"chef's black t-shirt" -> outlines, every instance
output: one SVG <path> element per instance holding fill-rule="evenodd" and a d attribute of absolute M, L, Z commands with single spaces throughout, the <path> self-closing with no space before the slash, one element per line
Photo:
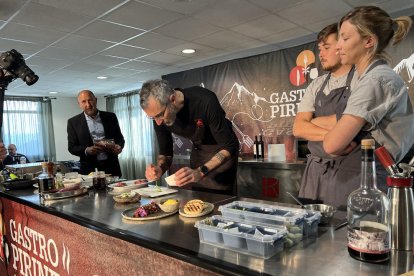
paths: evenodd
<path fill-rule="evenodd" d="M 221 106 L 215 93 L 202 87 L 195 86 L 184 89 L 179 89 L 184 95 L 184 106 L 177 114 L 177 118 L 172 126 L 161 125 L 159 126 L 154 122 L 154 128 L 158 139 L 160 154 L 167 156 L 173 156 L 173 139 L 171 133 L 178 135 L 191 140 L 195 146 L 200 145 L 219 145 L 221 149 L 225 149 L 232 154 L 238 151 L 239 147 L 239 143 L 237 137 L 233 131 L 231 122 L 225 118 L 225 113 Z"/>

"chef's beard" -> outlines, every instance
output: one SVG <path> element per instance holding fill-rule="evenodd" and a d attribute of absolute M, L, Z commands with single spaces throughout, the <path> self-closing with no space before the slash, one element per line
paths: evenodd
<path fill-rule="evenodd" d="M 339 69 L 342 65 L 340 62 L 338 63 L 333 65 L 327 66 L 322 66 L 322 69 L 325 71 L 330 72 L 334 72 Z"/>
<path fill-rule="evenodd" d="M 172 104 L 171 104 L 169 108 L 168 117 L 169 118 L 164 119 L 164 124 L 168 126 L 172 126 L 174 123 L 175 122 L 178 111 L 176 107 Z"/>

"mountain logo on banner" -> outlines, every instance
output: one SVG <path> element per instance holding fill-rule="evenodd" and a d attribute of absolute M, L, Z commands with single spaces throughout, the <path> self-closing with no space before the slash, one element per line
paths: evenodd
<path fill-rule="evenodd" d="M 300 86 L 306 83 L 307 81 L 307 75 L 308 77 L 308 74 L 310 79 L 314 79 L 319 76 L 318 75 L 318 69 L 314 67 L 315 68 L 310 68 L 311 65 L 315 64 L 315 55 L 312 51 L 308 50 L 303 50 L 305 51 L 300 52 L 297 57 L 296 60 L 296 66 L 291 69 L 289 76 L 290 83 L 294 86 Z"/>
<path fill-rule="evenodd" d="M 405 68 L 408 78 L 409 79 L 405 81 L 410 84 L 414 77 L 414 54 L 411 55 L 411 56 L 405 59 L 402 59 L 393 69 L 397 74 L 401 75 L 401 74 Z"/>
<path fill-rule="evenodd" d="M 266 98 L 258 96 L 255 92 L 250 92 L 245 86 L 241 85 L 236 82 L 231 88 L 223 97 L 220 102 L 223 108 L 225 108 L 226 112 L 233 115 L 233 119 L 237 114 L 244 114 L 248 115 L 251 119 L 256 120 L 262 121 L 264 116 L 264 112 L 263 107 L 258 103 L 261 102 L 268 105 L 271 104 Z"/>

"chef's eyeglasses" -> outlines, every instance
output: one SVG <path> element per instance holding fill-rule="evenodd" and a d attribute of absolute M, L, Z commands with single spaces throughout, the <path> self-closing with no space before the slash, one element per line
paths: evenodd
<path fill-rule="evenodd" d="M 156 115 L 152 117 L 151 117 L 147 115 L 147 118 L 153 120 L 158 120 L 163 118 L 164 116 L 168 105 L 165 105 L 165 106 L 164 110 L 159 113 Z"/>

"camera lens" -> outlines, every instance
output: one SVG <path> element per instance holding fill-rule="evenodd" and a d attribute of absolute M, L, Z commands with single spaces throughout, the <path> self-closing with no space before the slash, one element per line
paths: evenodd
<path fill-rule="evenodd" d="M 30 86 L 31 85 L 32 85 L 38 81 L 39 77 L 37 75 L 33 74 L 34 75 L 27 75 L 24 80 L 26 83 L 26 84 Z"/>
<path fill-rule="evenodd" d="M 26 82 L 27 85 L 31 85 L 35 83 L 39 78 L 27 65 L 22 62 L 23 63 L 20 63 L 18 68 L 16 68 L 16 72 L 21 79 Z"/>

